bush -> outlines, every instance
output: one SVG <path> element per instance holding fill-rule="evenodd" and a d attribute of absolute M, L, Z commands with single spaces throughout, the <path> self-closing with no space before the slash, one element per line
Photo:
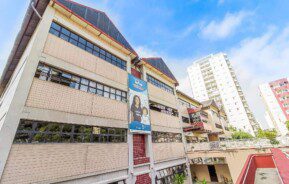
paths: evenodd
<path fill-rule="evenodd" d="M 279 144 L 279 141 L 276 140 L 277 135 L 277 131 L 275 130 L 265 130 L 259 129 L 257 133 L 257 138 L 262 138 L 269 139 L 271 144 Z"/>
<path fill-rule="evenodd" d="M 242 139 L 251 139 L 254 137 L 252 135 L 246 132 L 239 130 L 238 131 L 234 131 L 232 135 L 233 140 L 234 139 L 239 139 L 237 140 Z"/>
<path fill-rule="evenodd" d="M 184 174 L 176 174 L 173 181 L 173 184 L 184 184 L 184 182 L 185 178 L 186 178 Z"/>

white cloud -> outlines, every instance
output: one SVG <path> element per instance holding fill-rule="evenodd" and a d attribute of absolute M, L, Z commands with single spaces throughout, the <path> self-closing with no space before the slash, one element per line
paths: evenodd
<path fill-rule="evenodd" d="M 190 83 L 189 78 L 190 77 L 186 76 L 185 77 L 178 79 L 179 85 L 177 88 L 179 90 L 192 97 L 193 97 L 192 91 Z"/>
<path fill-rule="evenodd" d="M 223 19 L 224 20 L 218 21 L 214 20 L 208 23 L 208 24 L 201 28 L 201 35 L 202 37 L 210 40 L 214 40 L 223 39 L 234 33 L 239 26 L 240 26 L 244 19 L 250 15 L 251 13 L 249 12 L 241 11 L 240 12 L 233 14 L 231 13 L 227 13 Z"/>
<path fill-rule="evenodd" d="M 229 57 L 236 71 L 236 75 L 237 75 L 252 111 L 254 112 L 258 120 L 259 120 L 264 124 L 265 120 L 264 117 L 265 113 L 264 105 L 259 94 L 258 85 L 262 83 L 269 82 L 281 78 L 288 76 L 289 60 L 289 26 L 280 30 L 271 27 L 262 35 L 258 37 L 252 38 L 248 38 L 242 41 L 237 47 L 233 48 L 229 51 Z"/>
<path fill-rule="evenodd" d="M 143 58 L 150 57 L 160 57 L 159 53 L 151 49 L 146 46 L 136 46 L 138 47 L 134 47 L 136 52 L 138 53 L 139 57 Z"/>

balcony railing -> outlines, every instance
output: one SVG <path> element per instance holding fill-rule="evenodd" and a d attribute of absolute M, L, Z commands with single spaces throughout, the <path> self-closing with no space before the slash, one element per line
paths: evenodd
<path fill-rule="evenodd" d="M 203 122 L 195 122 L 191 124 L 185 127 L 184 126 L 184 130 L 185 132 L 190 131 L 194 131 L 207 132 L 211 132 L 212 130 L 212 129 L 211 125 Z"/>
<path fill-rule="evenodd" d="M 258 148 L 270 148 L 278 146 L 281 147 L 289 146 L 289 138 L 284 138 L 282 139 L 277 139 L 279 140 L 279 144 L 277 145 L 272 145 L 268 139 L 245 140 L 237 140 L 217 141 L 209 142 L 195 143 L 191 143 L 187 144 L 188 148 L 186 149 L 189 151 L 201 151 L 220 150 L 230 150 L 239 149 Z"/>

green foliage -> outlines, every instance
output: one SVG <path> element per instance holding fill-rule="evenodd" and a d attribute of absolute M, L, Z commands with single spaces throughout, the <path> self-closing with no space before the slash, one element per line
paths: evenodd
<path fill-rule="evenodd" d="M 207 184 L 207 182 L 205 178 L 201 181 L 198 181 L 197 184 Z"/>
<path fill-rule="evenodd" d="M 286 126 L 289 131 L 289 121 L 286 121 Z"/>
<path fill-rule="evenodd" d="M 229 131 L 233 132 L 237 131 L 237 129 L 231 125 L 229 125 L 228 129 L 229 127 Z"/>
<path fill-rule="evenodd" d="M 251 139 L 254 137 L 252 135 L 246 132 L 239 130 L 238 131 L 234 131 L 232 135 L 233 140 L 234 139 L 239 139 L 237 140 L 242 139 Z"/>
<path fill-rule="evenodd" d="M 185 178 L 186 178 L 184 174 L 176 174 L 173 181 L 173 184 L 184 184 L 184 182 Z"/>
<path fill-rule="evenodd" d="M 269 139 L 272 145 L 273 144 L 279 144 L 279 141 L 276 140 L 277 135 L 277 131 L 275 130 L 265 130 L 259 129 L 257 133 L 256 137 L 259 138 Z"/>

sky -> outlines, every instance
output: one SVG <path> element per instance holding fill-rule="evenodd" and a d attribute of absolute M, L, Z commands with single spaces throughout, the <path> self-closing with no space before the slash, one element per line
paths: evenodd
<path fill-rule="evenodd" d="M 178 88 L 188 94 L 192 95 L 186 70 L 195 60 L 210 54 L 221 52 L 227 53 L 235 71 L 250 107 L 257 119 L 263 127 L 267 127 L 264 116 L 265 108 L 258 91 L 258 85 L 267 82 L 288 76 L 289 62 L 289 0 L 281 0 L 268 1 L 260 0 L 141 0 L 74 0 L 80 3 L 106 12 L 111 19 L 141 57 L 162 57 L 166 62 L 180 83 Z M 20 28 L 26 10 L 29 4 L 29 0 L 0 0 L 0 71 L 2 71 L 12 48 L 16 35 Z"/>

